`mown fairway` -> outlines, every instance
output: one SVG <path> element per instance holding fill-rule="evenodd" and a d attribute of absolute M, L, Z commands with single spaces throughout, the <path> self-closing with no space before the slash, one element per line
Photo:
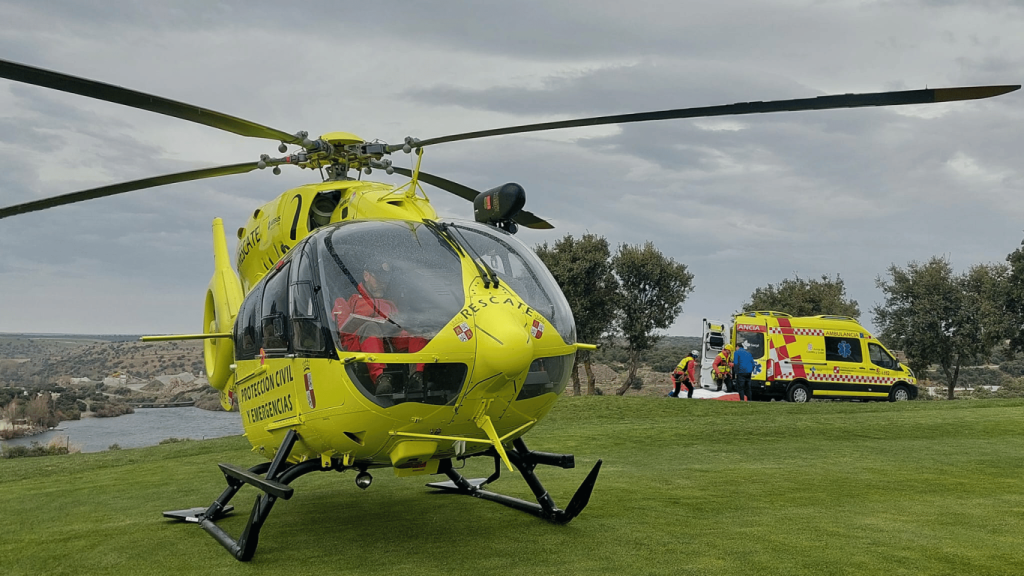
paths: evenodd
<path fill-rule="evenodd" d="M 397 479 L 390 470 L 376 471 L 373 486 L 365 493 L 354 487 L 354 473 L 315 473 L 295 481 L 296 497 L 278 503 L 264 528 L 255 560 L 241 564 L 197 526 L 174 524 L 160 517 L 163 510 L 210 504 L 225 485 L 215 463 L 225 461 L 248 466 L 260 462 L 241 437 L 93 454 L 0 461 L 0 515 L 6 532 L 0 538 L 0 573 L 5 574 L 617 574 L 1018 574 L 1024 572 L 1024 401 L 766 404 L 607 397 L 563 398 L 549 417 L 525 438 L 532 449 L 576 453 L 576 470 L 540 468 L 541 479 L 563 507 L 598 457 L 606 461 L 589 508 L 569 526 L 555 526 L 523 513 L 473 498 L 433 494 L 420 479 Z M 238 536 L 255 493 L 247 487 L 233 502 L 239 511 L 220 524 Z M 519 476 L 505 472 L 492 489 L 525 497 L 529 493 Z M 490 461 L 477 459 L 468 465 L 467 477 L 484 476 L 492 470 Z"/>

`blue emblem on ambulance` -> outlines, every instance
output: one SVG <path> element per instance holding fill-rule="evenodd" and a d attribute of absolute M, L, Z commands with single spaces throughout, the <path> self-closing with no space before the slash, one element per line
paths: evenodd
<path fill-rule="evenodd" d="M 852 354 L 852 349 L 850 345 L 844 340 L 838 344 L 838 354 L 843 358 L 849 358 Z"/>

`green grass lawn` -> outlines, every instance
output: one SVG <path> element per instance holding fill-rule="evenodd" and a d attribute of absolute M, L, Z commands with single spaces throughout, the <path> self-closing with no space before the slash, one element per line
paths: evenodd
<path fill-rule="evenodd" d="M 200 528 L 163 520 L 160 511 L 209 504 L 225 486 L 217 461 L 249 466 L 260 461 L 241 437 L 83 455 L 0 460 L 0 574 L 539 574 L 940 574 L 1024 574 L 1024 401 L 984 401 L 885 403 L 744 403 L 606 397 L 563 398 L 545 421 L 525 438 L 532 449 L 576 453 L 576 470 L 542 467 L 538 472 L 558 504 L 564 506 L 597 458 L 605 462 L 589 507 L 568 526 L 557 526 L 491 502 L 460 496 L 435 494 L 422 484 L 442 477 L 398 479 L 388 470 L 376 471 L 373 486 L 363 493 L 354 486 L 354 473 L 313 473 L 294 482 L 295 497 L 277 503 L 261 535 L 254 561 L 240 564 Z M 240 534 L 256 491 L 246 487 L 233 502 L 240 511 L 220 523 L 233 535 Z M 507 494 L 530 496 L 520 476 L 507 473 L 491 488 Z M 467 465 L 467 477 L 486 476 L 493 469 L 490 460 L 476 459 Z"/>

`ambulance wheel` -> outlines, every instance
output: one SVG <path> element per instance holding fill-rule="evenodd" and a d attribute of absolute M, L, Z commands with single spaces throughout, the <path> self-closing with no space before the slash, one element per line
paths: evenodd
<path fill-rule="evenodd" d="M 910 398 L 909 390 L 905 386 L 899 385 L 893 388 L 889 396 L 889 401 L 891 402 L 908 401 Z"/>
<path fill-rule="evenodd" d="M 811 398 L 811 393 L 806 385 L 797 383 L 799 384 L 793 384 L 789 389 L 787 393 L 787 398 L 788 402 L 803 403 L 809 402 Z"/>

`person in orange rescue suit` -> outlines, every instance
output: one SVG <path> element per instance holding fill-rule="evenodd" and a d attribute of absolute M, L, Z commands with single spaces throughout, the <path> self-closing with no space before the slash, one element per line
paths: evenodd
<path fill-rule="evenodd" d="M 678 397 L 682 385 L 688 389 L 687 398 L 692 398 L 693 394 L 694 386 L 696 382 L 695 373 L 695 366 L 698 353 L 695 349 L 687 356 L 683 358 L 672 373 L 672 378 L 674 386 L 673 391 L 669 393 L 669 397 Z"/>
<path fill-rule="evenodd" d="M 393 319 L 398 313 L 398 308 L 392 301 L 384 298 L 391 272 L 388 261 L 369 260 L 363 270 L 362 282 L 358 284 L 356 293 L 346 300 L 337 297 L 332 311 L 337 323 L 342 344 L 345 350 L 372 353 L 385 353 L 384 332 L 393 333 L 389 328 L 398 326 Z M 375 384 L 375 395 L 393 394 L 395 388 L 390 375 L 383 374 L 385 363 L 367 363 L 371 381 Z M 403 329 L 397 335 L 389 338 L 392 348 L 397 352 L 418 352 L 428 343 L 426 338 L 411 336 Z M 424 364 L 419 363 L 410 378 L 406 388 L 407 393 L 422 390 Z M 343 327 L 352 313 L 372 319 L 361 324 L 352 332 L 343 332 Z"/>
<path fill-rule="evenodd" d="M 715 391 L 721 391 L 724 383 L 727 392 L 733 392 L 731 373 L 733 364 L 731 360 L 732 358 L 733 345 L 726 345 L 720 353 L 716 357 L 712 365 L 712 376 L 717 386 Z"/>

